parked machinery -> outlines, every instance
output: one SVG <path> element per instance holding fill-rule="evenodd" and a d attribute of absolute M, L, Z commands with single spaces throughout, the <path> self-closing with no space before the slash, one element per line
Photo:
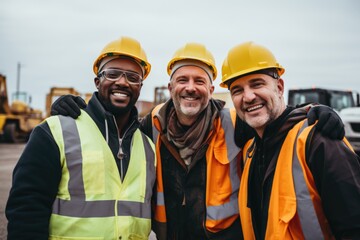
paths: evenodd
<path fill-rule="evenodd" d="M 23 142 L 27 140 L 33 128 L 40 123 L 43 119 L 41 110 L 33 109 L 30 105 L 31 99 L 26 92 L 17 92 L 14 99 L 10 106 L 7 92 L 6 79 L 4 75 L 0 74 L 0 134 L 5 142 Z M 23 98 L 20 100 L 21 96 Z"/>

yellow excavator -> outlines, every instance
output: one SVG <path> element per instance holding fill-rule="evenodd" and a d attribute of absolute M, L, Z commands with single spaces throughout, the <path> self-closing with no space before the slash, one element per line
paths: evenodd
<path fill-rule="evenodd" d="M 7 92 L 6 79 L 4 75 L 0 74 L 0 134 L 4 141 L 13 143 L 20 142 L 25 142 L 28 138 L 33 128 L 37 125 L 43 120 L 42 111 L 37 109 L 34 109 L 30 107 L 29 103 L 26 102 L 28 97 L 26 92 L 17 92 L 14 99 L 10 106 Z"/>

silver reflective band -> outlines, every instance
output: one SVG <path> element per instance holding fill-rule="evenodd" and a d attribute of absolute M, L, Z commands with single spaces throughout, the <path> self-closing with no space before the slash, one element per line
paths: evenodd
<path fill-rule="evenodd" d="M 86 201 L 72 200 L 63 200 L 57 198 L 53 205 L 53 214 L 72 217 L 111 217 L 115 216 L 115 205 L 117 204 L 117 216 L 131 216 L 141 218 L 151 218 L 150 202 L 145 203 L 125 201 L 120 201 L 116 202 L 115 200 Z"/>
<path fill-rule="evenodd" d="M 304 235 L 305 239 L 312 239 L 317 240 L 324 239 L 321 229 L 314 207 L 305 179 L 304 174 L 300 165 L 299 159 L 296 152 L 297 144 L 297 140 L 302 131 L 308 126 L 308 122 L 306 120 L 296 136 L 295 141 L 293 152 L 293 162 L 292 167 L 296 197 L 297 207 L 297 211 L 300 220 L 302 231 Z"/>
<path fill-rule="evenodd" d="M 157 192 L 157 196 L 156 203 L 158 206 L 164 206 L 165 204 L 164 196 L 163 192 Z"/>
<path fill-rule="evenodd" d="M 237 191 L 233 193 L 230 198 L 230 202 L 221 205 L 215 206 L 208 206 L 207 209 L 207 219 L 216 220 L 218 220 L 225 219 L 234 215 L 238 214 L 239 211 L 238 206 L 238 199 L 237 197 L 238 193 Z"/>

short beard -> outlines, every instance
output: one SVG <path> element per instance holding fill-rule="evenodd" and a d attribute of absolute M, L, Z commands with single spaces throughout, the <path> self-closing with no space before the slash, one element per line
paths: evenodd
<path fill-rule="evenodd" d="M 111 102 L 107 101 L 106 101 L 99 96 L 100 101 L 101 99 L 101 104 L 102 104 L 105 110 L 113 114 L 115 117 L 124 115 L 125 114 L 131 111 L 131 110 L 135 105 L 136 101 L 135 99 L 135 102 L 131 101 L 126 107 L 118 107 L 114 106 Z"/>
<path fill-rule="evenodd" d="M 116 117 L 121 116 L 131 111 L 131 110 L 134 106 L 136 104 L 129 103 L 126 107 L 122 108 L 116 107 L 114 105 L 110 104 L 105 104 L 105 106 L 104 106 L 106 110 L 110 112 Z"/>

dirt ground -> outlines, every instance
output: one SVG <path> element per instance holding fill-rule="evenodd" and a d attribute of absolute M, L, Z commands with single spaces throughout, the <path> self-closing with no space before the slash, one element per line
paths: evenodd
<path fill-rule="evenodd" d="M 0 201 L 0 239 L 5 240 L 7 237 L 7 231 L 6 229 L 7 225 L 7 221 L 5 215 L 5 208 L 11 184 L 12 176 L 12 172 L 15 165 L 20 155 L 24 148 L 25 144 L 6 144 L 0 143 Z"/>

